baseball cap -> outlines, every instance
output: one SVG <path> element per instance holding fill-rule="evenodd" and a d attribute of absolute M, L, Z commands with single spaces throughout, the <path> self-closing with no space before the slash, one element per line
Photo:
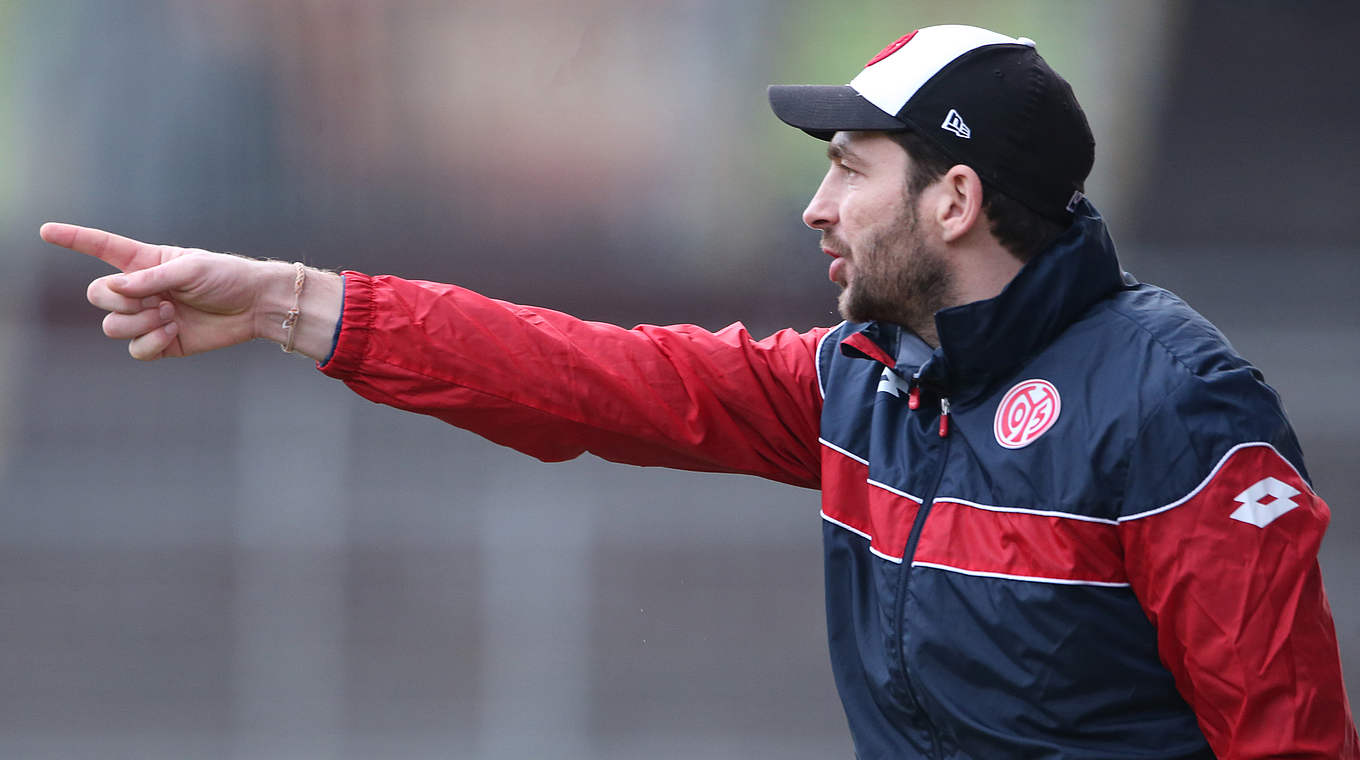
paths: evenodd
<path fill-rule="evenodd" d="M 769 88 L 770 105 L 779 119 L 825 141 L 839 131 L 913 131 L 932 142 L 954 161 L 972 167 L 983 181 L 1043 216 L 1066 223 L 1071 220 L 1082 186 L 1094 162 L 1094 141 L 1089 124 L 1069 84 L 1040 57 L 1032 40 L 1008 37 L 985 29 L 960 25 L 925 27 L 903 36 L 879 52 L 847 86 L 775 85 Z"/>

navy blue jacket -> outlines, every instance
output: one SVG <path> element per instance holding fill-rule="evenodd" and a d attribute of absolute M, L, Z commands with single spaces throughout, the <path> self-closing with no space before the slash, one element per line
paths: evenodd
<path fill-rule="evenodd" d="M 1105 226 L 1087 203 L 1074 226 L 1026 266 L 998 297 L 938 312 L 938 350 L 895 325 L 846 323 L 830 333 L 817 352 L 821 386 L 827 618 L 834 671 L 860 760 L 896 758 L 1213 758 L 1206 734 L 1223 757 L 1270 756 L 1290 748 L 1335 758 L 1354 734 L 1341 682 L 1337 646 L 1314 559 L 1329 513 L 1308 485 L 1299 448 L 1275 394 L 1211 324 L 1170 293 L 1122 273 Z M 1233 498 L 1262 482 L 1260 502 L 1293 507 L 1260 525 L 1232 518 L 1247 502 Z M 1297 683 L 1302 662 L 1322 682 Z M 1292 640 L 1274 641 L 1271 630 L 1294 630 Z"/>

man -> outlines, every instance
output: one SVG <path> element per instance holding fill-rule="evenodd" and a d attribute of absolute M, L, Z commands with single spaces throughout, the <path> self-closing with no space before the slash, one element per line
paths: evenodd
<path fill-rule="evenodd" d="M 883 49 L 847 87 L 771 87 L 770 100 L 779 118 L 827 141 L 831 167 L 803 217 L 821 232 L 845 324 L 754 341 L 737 325 L 715 334 L 690 327 L 621 329 L 489 299 L 457 287 L 346 272 L 343 277 L 293 265 L 141 243 L 72 225 L 44 225 L 43 239 L 101 258 L 125 272 L 93 281 L 88 300 L 109 312 L 103 329 L 141 359 L 188 355 L 263 337 L 317 359 L 321 370 L 372 400 L 432 415 L 548 461 L 591 452 L 616 461 L 753 474 L 822 490 L 829 641 L 836 680 L 860 758 L 1226 758 L 1273 757 L 1360 758 L 1316 554 L 1330 514 L 1307 480 L 1298 445 L 1274 393 L 1211 325 L 1171 294 L 1122 274 L 1101 218 L 1081 192 L 1095 154 L 1090 130 L 1069 86 L 1039 57 L 1032 42 L 969 27 L 921 29 Z"/>

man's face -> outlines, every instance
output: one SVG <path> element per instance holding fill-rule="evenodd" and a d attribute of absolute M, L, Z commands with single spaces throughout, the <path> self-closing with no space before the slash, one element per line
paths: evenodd
<path fill-rule="evenodd" d="M 946 305 L 952 280 L 943 257 L 921 229 L 916 197 L 908 197 L 909 157 L 899 144 L 882 132 L 838 132 L 827 146 L 831 167 L 803 215 L 805 224 L 822 232 L 822 249 L 834 258 L 828 276 L 843 287 L 838 306 L 843 317 L 854 322 L 883 321 L 904 325 L 920 334 L 933 334 L 933 313 Z"/>

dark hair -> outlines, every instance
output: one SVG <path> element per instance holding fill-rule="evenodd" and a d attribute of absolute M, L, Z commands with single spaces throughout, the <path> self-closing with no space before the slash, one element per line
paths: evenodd
<path fill-rule="evenodd" d="M 1027 262 L 1043 249 L 1064 230 L 1064 226 L 1039 214 L 983 182 L 983 211 L 988 221 L 991 233 L 1002 245 L 1022 262 Z M 898 131 L 888 133 L 907 153 L 911 160 L 911 167 L 907 181 L 908 194 L 913 198 L 958 163 L 927 139 L 912 131 Z"/>

